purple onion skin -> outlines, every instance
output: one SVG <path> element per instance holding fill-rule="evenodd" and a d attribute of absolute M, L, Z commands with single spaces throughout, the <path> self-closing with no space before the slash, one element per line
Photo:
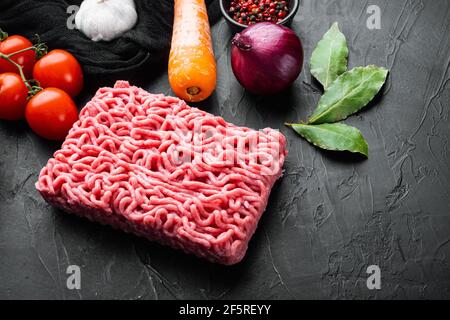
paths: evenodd
<path fill-rule="evenodd" d="M 241 32 L 235 35 L 232 41 L 231 58 L 232 70 L 240 84 L 249 91 L 255 94 L 262 95 L 270 95 L 278 93 L 289 87 L 298 77 L 301 72 L 303 63 L 303 48 L 300 40 L 294 31 L 284 26 L 268 22 L 261 22 L 248 27 Z"/>

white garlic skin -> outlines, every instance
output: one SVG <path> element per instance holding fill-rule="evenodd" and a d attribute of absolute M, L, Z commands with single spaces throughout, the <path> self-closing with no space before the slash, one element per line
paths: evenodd
<path fill-rule="evenodd" d="M 81 30 L 87 37 L 94 41 L 110 41 L 120 36 L 125 32 L 133 28 L 137 21 L 137 14 L 133 0 L 84 0 L 81 5 L 75 17 L 75 22 L 77 29 Z"/>

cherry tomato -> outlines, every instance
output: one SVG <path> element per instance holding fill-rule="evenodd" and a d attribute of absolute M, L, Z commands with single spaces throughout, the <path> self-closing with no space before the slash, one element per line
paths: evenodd
<path fill-rule="evenodd" d="M 29 125 L 35 133 L 44 138 L 51 140 L 61 140 L 65 138 L 69 130 L 78 119 L 78 112 L 75 103 L 69 95 L 60 89 L 56 88 L 45 88 L 28 101 L 25 112 L 26 119 Z"/>
<path fill-rule="evenodd" d="M 27 98 L 28 90 L 26 86 L 19 75 L 14 73 L 4 73 L 0 75 L 0 119 L 9 120 L 18 120 L 23 118 L 25 113 L 25 109 L 27 102 Z"/>
<path fill-rule="evenodd" d="M 27 39 L 19 35 L 13 35 L 8 37 L 4 40 L 0 42 L 0 52 L 4 54 L 10 54 L 18 51 L 32 46 L 32 43 Z M 12 60 L 21 65 L 22 65 L 25 76 L 28 80 L 31 77 L 33 68 L 35 61 L 35 50 L 28 50 L 11 57 Z M 11 72 L 15 73 L 19 73 L 18 68 L 7 60 L 0 58 L 0 73 Z"/>
<path fill-rule="evenodd" d="M 33 78 L 39 82 L 40 86 L 44 88 L 51 87 L 55 87 L 64 91 L 73 97 L 79 94 L 83 86 L 83 75 L 81 67 L 79 63 L 73 55 L 64 50 L 57 49 L 51 51 L 36 62 L 33 71 Z"/>

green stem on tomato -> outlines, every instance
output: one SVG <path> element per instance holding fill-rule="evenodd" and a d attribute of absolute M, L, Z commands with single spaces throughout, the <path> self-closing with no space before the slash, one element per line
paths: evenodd
<path fill-rule="evenodd" d="M 32 86 L 26 78 L 23 71 L 23 67 L 21 65 L 10 58 L 10 55 L 6 55 L 0 52 L 0 59 L 4 59 L 12 64 L 19 70 L 19 74 L 22 80 L 26 86 L 29 92 L 28 91 L 29 97 L 31 97 L 35 95 L 35 94 L 42 90 L 42 88 L 38 86 Z"/>
<path fill-rule="evenodd" d="M 3 31 L 4 30 L 0 29 L 0 41 L 1 41 L 5 40 L 8 36 L 8 33 Z"/>
<path fill-rule="evenodd" d="M 35 51 L 36 57 L 38 59 L 47 53 L 48 48 L 47 47 L 44 43 L 37 43 L 37 44 L 30 47 L 26 48 L 7 54 L 7 57 L 11 57 L 18 54 L 31 50 Z"/>
<path fill-rule="evenodd" d="M 23 67 L 19 64 L 10 58 L 10 55 L 6 55 L 2 53 L 0 53 L 0 58 L 7 60 L 9 62 L 18 68 L 19 72 L 19 74 L 24 82 L 27 86 L 28 89 L 31 90 L 31 85 L 30 87 L 25 76 L 23 72 Z"/>
<path fill-rule="evenodd" d="M 34 46 L 30 46 L 32 47 L 25 48 L 12 53 L 5 55 L 9 58 L 17 54 L 18 54 L 31 50 L 33 50 L 34 52 L 35 48 Z"/>

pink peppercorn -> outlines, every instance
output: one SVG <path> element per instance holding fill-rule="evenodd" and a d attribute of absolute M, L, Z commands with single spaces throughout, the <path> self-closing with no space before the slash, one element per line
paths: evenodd
<path fill-rule="evenodd" d="M 263 21 L 279 22 L 285 18 L 289 10 L 289 0 L 282 1 L 270 0 L 232 0 L 228 12 L 232 18 L 239 23 L 248 25 Z"/>

